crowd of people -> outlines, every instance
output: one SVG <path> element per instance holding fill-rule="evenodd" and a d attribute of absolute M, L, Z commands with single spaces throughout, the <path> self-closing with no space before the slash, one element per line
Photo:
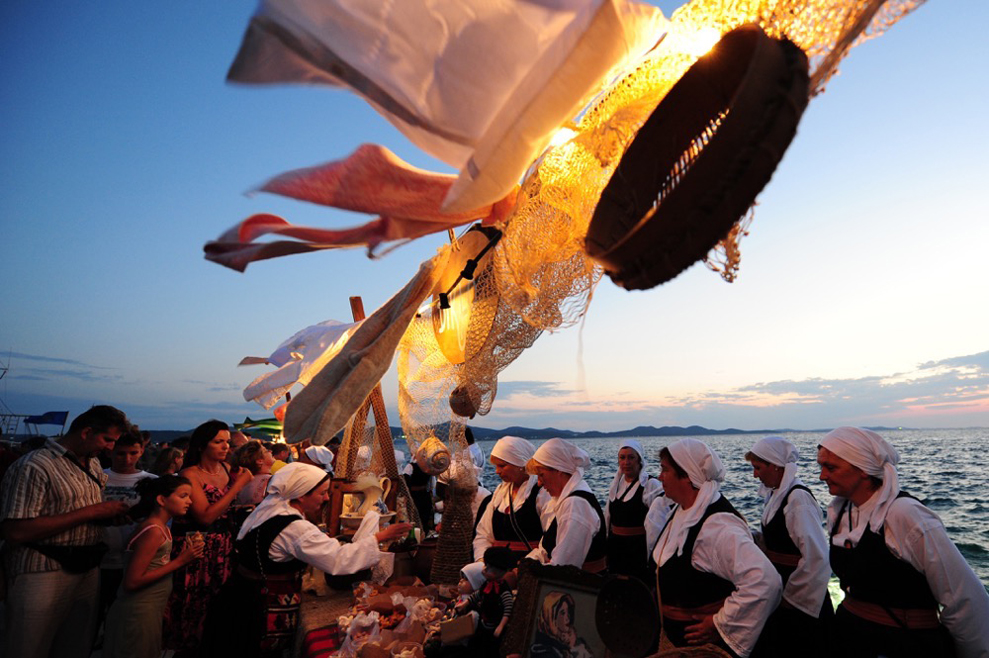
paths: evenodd
<path fill-rule="evenodd" d="M 718 453 L 699 440 L 681 439 L 660 450 L 658 478 L 647 472 L 647 456 L 636 440 L 623 441 L 617 453 L 618 467 L 603 509 L 583 479 L 590 458 L 584 450 L 562 439 L 550 439 L 537 448 L 523 438 L 503 437 L 491 450 L 491 460 L 501 481 L 477 521 L 473 546 L 476 560 L 483 560 L 491 547 L 504 547 L 518 558 L 637 578 L 656 595 L 664 639 L 676 647 L 715 646 L 729 656 L 762 658 L 793 655 L 875 658 L 989 657 L 989 594 L 954 545 L 937 515 L 898 487 L 898 452 L 876 432 L 843 426 L 827 434 L 817 449 L 819 476 L 832 496 L 825 521 L 820 505 L 798 475 L 796 446 L 780 437 L 761 438 L 745 455 L 759 484 L 765 507 L 756 533 L 719 489 L 726 473 Z M 845 596 L 835 611 L 827 588 L 833 572 Z"/>
<path fill-rule="evenodd" d="M 828 433 L 816 450 L 819 475 L 833 496 L 825 511 L 799 477 L 797 448 L 781 437 L 761 438 L 745 455 L 765 503 L 756 532 L 720 491 L 726 471 L 717 452 L 699 440 L 681 439 L 659 450 L 657 474 L 639 441 L 625 440 L 617 449 L 615 474 L 603 506 L 583 477 L 591 462 L 586 451 L 561 438 L 538 445 L 510 435 L 495 442 L 488 458 L 501 482 L 490 492 L 482 485 L 476 498 L 472 564 L 464 566 L 457 611 L 475 615 L 477 632 L 470 646 L 495 656 L 511 614 L 518 565 L 523 559 L 638 580 L 656 597 L 664 640 L 677 647 L 715 646 L 729 656 L 989 657 L 989 594 L 949 538 L 938 516 L 898 487 L 898 452 L 876 432 L 844 426 Z M 376 513 L 370 513 L 349 544 L 330 538 L 313 522 L 325 504 L 338 442 L 299 449 L 255 440 L 219 421 L 208 421 L 169 445 L 156 446 L 116 408 L 96 405 L 76 418 L 62 437 L 33 442 L 24 455 L 0 460 L 0 529 L 2 535 L 3 655 L 24 657 L 87 656 L 98 645 L 106 656 L 157 656 L 166 648 L 178 655 L 268 655 L 291 648 L 298 616 L 302 570 L 310 564 L 333 575 L 357 573 L 380 561 L 379 543 L 406 536 L 411 525 L 397 522 L 380 531 Z M 538 652 L 566 658 L 591 655 L 574 626 L 574 601 L 546 596 L 540 618 Z M 422 524 L 428 528 L 440 515 L 443 483 L 415 471 L 414 459 L 404 472 Z M 463 459 L 483 474 L 483 452 L 472 442 Z M 827 587 L 834 573 L 845 595 L 835 611 Z"/>
<path fill-rule="evenodd" d="M 62 437 L 25 443 L 23 456 L 3 460 L 0 487 L 4 619 L 1 655 L 27 658 L 88 657 L 96 646 L 105 657 L 157 657 L 166 649 L 178 656 L 230 656 L 230 646 L 240 646 L 236 656 L 260 655 L 293 646 L 289 637 L 298 614 L 302 571 L 309 563 L 331 574 L 350 574 L 373 565 L 382 558 L 378 545 L 406 535 L 412 526 L 401 522 L 379 531 L 376 518 L 369 518 L 349 544 L 329 538 L 314 522 L 327 499 L 332 460 L 314 467 L 301 449 L 298 460 L 290 464 L 288 446 L 257 441 L 219 421 L 209 421 L 166 446 L 149 446 L 149 436 L 131 424 L 123 412 L 111 406 L 95 406 L 76 418 Z M 208 629 L 229 628 L 248 619 L 242 633 L 211 633 Z"/>

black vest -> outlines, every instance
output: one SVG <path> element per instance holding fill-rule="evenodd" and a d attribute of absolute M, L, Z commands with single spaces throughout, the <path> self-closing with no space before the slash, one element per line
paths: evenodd
<path fill-rule="evenodd" d="M 801 557 L 801 553 L 789 534 L 786 524 L 784 510 L 792 493 L 798 489 L 806 491 L 813 497 L 812 492 L 805 485 L 797 485 L 790 488 L 784 496 L 783 500 L 776 513 L 768 524 L 762 524 L 762 533 L 766 549 L 772 552 Z M 784 586 L 796 567 L 777 563 L 770 556 L 770 560 L 781 576 Z"/>
<path fill-rule="evenodd" d="M 519 509 L 506 514 L 496 509 L 492 509 L 492 529 L 494 539 L 499 541 L 526 542 L 531 546 L 530 550 L 537 547 L 543 535 L 540 517 L 536 505 L 537 496 L 541 490 L 541 486 L 535 485 L 523 504 Z M 509 500 L 510 510 L 514 501 Z"/>
<path fill-rule="evenodd" d="M 743 518 L 723 495 L 718 500 L 708 506 L 704 514 L 696 524 L 689 529 L 682 554 L 675 554 L 659 568 L 659 585 L 663 605 L 684 608 L 696 608 L 723 600 L 735 590 L 735 584 L 713 574 L 697 570 L 691 564 L 692 551 L 698 535 L 703 525 L 710 516 L 717 513 L 730 513 Z M 671 513 L 667 526 L 673 517 Z"/>
<path fill-rule="evenodd" d="M 598 500 L 590 491 L 577 490 L 570 493 L 568 497 L 575 496 L 586 500 L 597 513 L 600 525 L 598 531 L 593 538 L 587 555 L 584 560 L 585 564 L 605 559 L 606 553 L 606 541 L 607 533 L 602 510 Z M 556 545 L 558 524 L 555 517 L 553 522 L 543 535 L 541 543 L 550 558 Z"/>
<path fill-rule="evenodd" d="M 305 562 L 294 558 L 286 562 L 277 562 L 270 559 L 269 554 L 271 545 L 284 528 L 292 522 L 302 520 L 297 515 L 278 515 L 269 519 L 250 531 L 241 539 L 235 542 L 236 557 L 238 565 L 255 572 L 268 575 L 285 574 L 300 572 L 307 566 Z"/>
<path fill-rule="evenodd" d="M 617 498 L 609 502 L 609 526 L 629 527 L 642 528 L 649 508 L 643 502 L 644 486 L 640 485 L 630 500 L 624 501 Z"/>
<path fill-rule="evenodd" d="M 850 505 L 846 500 L 830 532 L 830 560 L 833 571 L 839 578 L 841 587 L 847 594 L 860 601 L 891 607 L 913 609 L 938 609 L 938 603 L 926 581 L 926 577 L 906 562 L 895 557 L 886 545 L 884 525 L 876 533 L 867 527 L 856 547 L 835 546 L 832 541 L 842 517 Z M 897 497 L 913 497 L 901 491 Z"/>
<path fill-rule="evenodd" d="M 644 525 L 648 507 L 643 503 L 644 486 L 640 485 L 629 500 L 621 500 L 621 493 L 613 500 L 609 500 L 609 524 L 607 540 L 607 558 L 609 572 L 624 575 L 630 575 L 649 580 L 646 570 L 648 559 Z M 641 534 L 629 535 L 615 534 L 613 528 L 633 528 Z M 626 484 L 623 480 L 620 484 Z"/>

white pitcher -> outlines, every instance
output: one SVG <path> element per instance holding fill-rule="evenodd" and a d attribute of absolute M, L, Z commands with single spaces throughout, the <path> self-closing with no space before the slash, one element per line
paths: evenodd
<path fill-rule="evenodd" d="M 363 495 L 363 501 L 357 511 L 358 515 L 363 516 L 370 510 L 375 509 L 376 505 L 383 497 L 387 497 L 391 487 L 391 480 L 386 477 L 379 477 L 373 473 L 368 472 L 360 474 L 354 484 L 355 490 Z"/>

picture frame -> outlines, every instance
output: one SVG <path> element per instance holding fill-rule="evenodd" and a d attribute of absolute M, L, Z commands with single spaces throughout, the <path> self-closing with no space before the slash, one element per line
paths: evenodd
<path fill-rule="evenodd" d="M 572 566 L 557 566 L 543 565 L 533 560 L 523 560 L 519 565 L 518 591 L 509 623 L 502 641 L 501 652 L 503 656 L 515 655 L 524 658 L 605 658 L 606 649 L 595 622 L 597 596 L 605 581 L 603 577 Z"/>

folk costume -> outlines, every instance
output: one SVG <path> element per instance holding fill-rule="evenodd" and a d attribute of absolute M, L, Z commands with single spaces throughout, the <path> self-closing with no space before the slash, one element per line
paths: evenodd
<path fill-rule="evenodd" d="M 723 643 L 721 647 L 743 658 L 750 655 L 766 621 L 779 602 L 782 587 L 780 577 L 770 562 L 754 542 L 746 522 L 719 490 L 725 471 L 717 454 L 702 442 L 692 439 L 683 439 L 667 447 L 673 459 L 687 473 L 691 484 L 698 492 L 694 503 L 687 509 L 676 506 L 660 536 L 652 557 L 657 565 L 663 629 L 670 641 L 677 647 L 686 646 L 685 629 L 696 622 L 695 616 L 713 615 L 714 625 Z"/>
<path fill-rule="evenodd" d="M 544 534 L 538 547 L 527 556 L 544 564 L 559 565 L 573 565 L 594 573 L 603 572 L 606 568 L 606 527 L 602 510 L 598 501 L 583 478 L 584 469 L 590 464 L 589 456 L 585 451 L 562 439 L 554 438 L 541 445 L 534 454 L 533 459 L 540 464 L 571 475 L 559 496 L 551 501 L 554 517 Z"/>
<path fill-rule="evenodd" d="M 899 490 L 897 468 L 899 453 L 874 431 L 843 426 L 830 432 L 821 442 L 821 447 L 882 482 L 882 486 L 861 507 L 837 495 L 828 508 L 831 565 L 847 595 L 835 616 L 833 654 L 851 657 L 881 655 L 936 658 L 943 656 L 989 657 L 989 594 L 949 538 L 939 517 L 912 497 Z"/>
<path fill-rule="evenodd" d="M 750 455 L 783 469 L 779 486 L 774 489 L 761 485 L 760 494 L 765 501 L 761 523 L 763 550 L 782 578 L 783 585 L 782 602 L 767 622 L 753 655 L 768 658 L 791 655 L 795 646 L 802 646 L 806 656 L 824 656 L 828 631 L 834 613 L 827 587 L 831 572 L 821 510 L 813 495 L 797 476 L 798 452 L 793 444 L 780 437 L 767 437 L 757 442 L 750 450 Z"/>
<path fill-rule="evenodd" d="M 311 491 L 327 477 L 326 472 L 312 465 L 292 462 L 278 471 L 269 482 L 268 495 L 244 522 L 236 541 L 237 568 L 211 608 L 204 643 L 205 655 L 265 656 L 293 646 L 301 599 L 301 575 L 308 564 L 332 575 L 352 574 L 375 565 L 381 556 L 375 537 L 379 516 L 375 511 L 368 512 L 350 544 L 343 544 L 327 536 L 289 503 Z"/>
<path fill-rule="evenodd" d="M 619 447 L 619 451 L 624 448 L 631 448 L 638 454 L 642 468 L 637 479 L 629 483 L 620 468 L 611 483 L 604 513 L 607 530 L 607 564 L 610 573 L 634 576 L 643 580 L 649 580 L 647 566 L 648 556 L 645 522 L 648 511 L 654 499 L 663 497 L 662 486 L 658 479 L 648 476 L 646 456 L 640 442 L 626 438 Z"/>
<path fill-rule="evenodd" d="M 526 483 L 512 491 L 512 484 L 502 481 L 494 491 L 491 498 L 478 519 L 473 542 L 474 560 L 481 560 L 486 549 L 492 546 L 503 546 L 509 548 L 517 559 L 521 559 L 537 547 L 545 529 L 552 521 L 551 497 L 547 491 L 539 486 L 535 475 L 531 475 Z M 491 455 L 510 464 L 524 468 L 535 452 L 535 447 L 528 441 L 519 437 L 506 436 L 499 440 L 492 449 Z"/>

